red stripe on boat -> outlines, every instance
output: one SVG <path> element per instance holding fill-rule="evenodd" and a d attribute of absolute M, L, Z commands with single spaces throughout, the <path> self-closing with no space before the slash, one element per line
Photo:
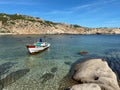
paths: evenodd
<path fill-rule="evenodd" d="M 30 48 L 34 48 L 36 47 L 32 45 L 28 45 L 25 47 Z"/>

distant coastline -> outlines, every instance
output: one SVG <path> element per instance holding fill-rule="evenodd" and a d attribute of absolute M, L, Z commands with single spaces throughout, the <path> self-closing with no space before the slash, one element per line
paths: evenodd
<path fill-rule="evenodd" d="M 42 19 L 29 16 L 17 14 L 10 15 L 10 14 L 1 13 L 0 16 L 0 35 L 4 35 L 19 34 L 120 34 L 120 28 L 106 28 L 108 27 L 100 28 L 91 28 L 85 27 L 75 24 L 71 24 L 59 23 L 48 21 Z"/>
<path fill-rule="evenodd" d="M 17 35 L 14 33 L 0 33 L 0 35 Z"/>
<path fill-rule="evenodd" d="M 120 35 L 120 34 L 113 34 L 115 33 L 109 34 L 108 33 L 102 34 L 103 33 L 99 34 L 75 34 L 69 33 L 71 34 L 67 33 L 61 33 L 57 34 L 59 33 L 53 34 L 37 34 L 39 33 L 35 34 L 36 33 L 32 34 L 24 34 L 12 33 L 0 33 L 1 37 L 3 35 Z"/>

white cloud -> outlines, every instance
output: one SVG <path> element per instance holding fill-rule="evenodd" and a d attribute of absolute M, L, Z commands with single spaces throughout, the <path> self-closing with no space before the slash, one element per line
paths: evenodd
<path fill-rule="evenodd" d="M 90 3 L 78 6 L 72 8 L 70 9 L 74 11 L 73 12 L 85 9 L 86 11 L 86 9 L 90 9 L 92 11 L 96 11 L 98 9 L 103 8 L 106 4 L 111 3 L 112 3 L 117 0 L 111 0 L 107 1 L 103 0 L 104 1 L 100 0 L 102 1 L 97 1 L 93 3 Z M 100 8 L 100 6 L 101 6 L 101 7 Z"/>
<path fill-rule="evenodd" d="M 79 12 L 82 10 L 85 12 L 83 13 L 87 13 L 91 12 L 92 13 L 98 11 L 103 8 L 105 4 L 111 3 L 116 0 L 110 0 L 108 1 L 102 1 L 101 3 L 101 1 L 93 3 L 90 3 L 78 6 L 69 8 L 62 10 L 54 10 L 46 13 L 49 14 L 70 14 L 74 13 Z M 101 8 L 101 6 L 102 6 L 102 7 Z"/>
<path fill-rule="evenodd" d="M 43 11 L 42 13 L 45 15 L 65 15 L 76 14 L 78 12 L 82 12 L 79 14 L 83 15 L 84 14 L 91 13 L 95 13 L 103 9 L 104 9 L 104 7 L 108 6 L 105 4 L 111 3 L 117 0 L 110 0 L 104 1 L 106 0 L 99 0 L 101 1 L 97 1 L 93 3 L 89 3 L 81 5 L 75 6 L 76 7 L 67 8 L 60 10 L 62 9 L 58 10 L 54 10 L 56 9 L 46 12 Z"/>
<path fill-rule="evenodd" d="M 69 10 L 55 10 L 48 13 L 51 14 L 69 14 L 73 12 Z"/>
<path fill-rule="evenodd" d="M 76 12 L 77 11 L 90 7 L 89 3 L 88 5 L 84 5 L 70 8 L 62 10 L 55 10 L 45 13 L 48 14 L 68 14 L 68 15 Z"/>

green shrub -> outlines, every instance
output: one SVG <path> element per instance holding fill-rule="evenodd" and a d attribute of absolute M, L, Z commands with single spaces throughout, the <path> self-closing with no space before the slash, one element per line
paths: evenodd
<path fill-rule="evenodd" d="M 45 21 L 46 24 L 50 26 L 53 25 L 57 25 L 59 23 L 55 23 L 50 21 Z"/>
<path fill-rule="evenodd" d="M 76 23 L 75 25 L 72 25 L 76 28 L 80 28 L 82 26 L 77 25 Z"/>
<path fill-rule="evenodd" d="M 4 24 L 6 23 L 8 19 L 6 18 L 0 17 L 0 22 L 1 20 L 3 25 Z"/>

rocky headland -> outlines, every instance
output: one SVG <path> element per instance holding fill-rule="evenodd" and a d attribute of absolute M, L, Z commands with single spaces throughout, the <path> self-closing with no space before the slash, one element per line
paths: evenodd
<path fill-rule="evenodd" d="M 41 19 L 38 17 L 33 17 L 25 15 L 17 14 L 15 14 L 11 15 L 11 14 L 0 13 L 0 33 L 3 34 L 120 34 L 120 28 L 93 28 L 83 27 L 76 24 L 77 25 L 71 24 L 59 23 L 48 21 Z"/>
<path fill-rule="evenodd" d="M 67 90 L 120 90 L 120 89 L 117 77 L 116 75 L 111 69 L 108 65 L 106 61 L 101 59 L 91 59 L 87 60 L 83 62 L 76 64 L 73 70 L 73 72 L 74 72 L 72 76 L 74 80 L 78 82 L 79 84 L 74 85 L 68 88 Z"/>

